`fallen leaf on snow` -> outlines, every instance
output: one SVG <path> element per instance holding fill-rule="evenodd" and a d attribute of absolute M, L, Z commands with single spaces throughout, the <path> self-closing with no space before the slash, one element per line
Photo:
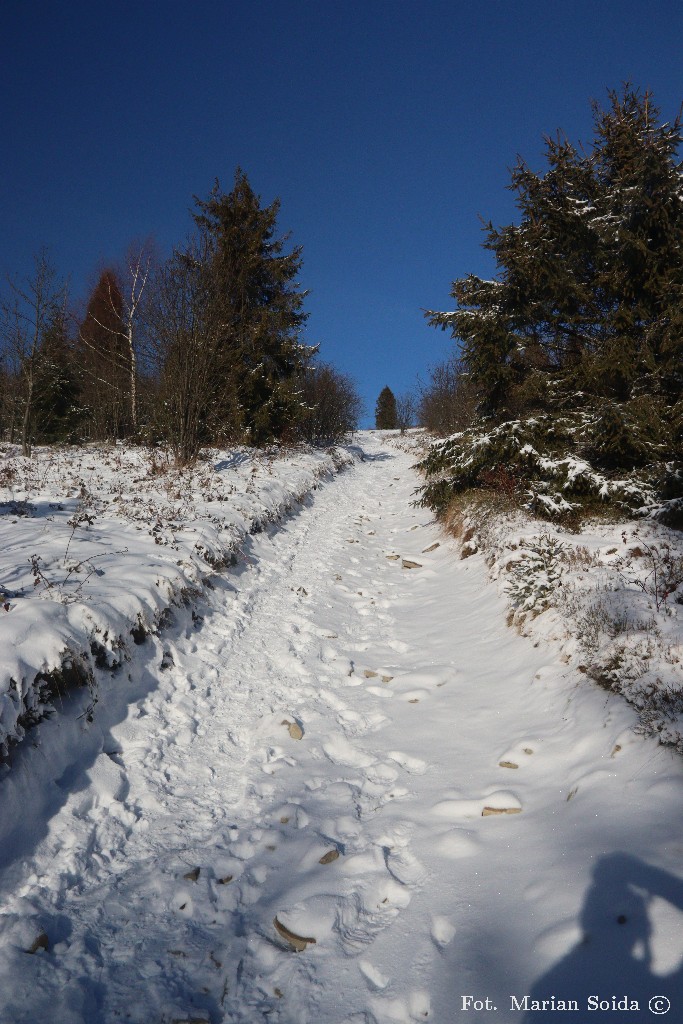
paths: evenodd
<path fill-rule="evenodd" d="M 316 938 L 301 936 L 293 932 L 281 923 L 276 916 L 273 922 L 274 926 L 277 931 L 297 952 L 304 951 L 307 945 L 316 943 Z"/>
<path fill-rule="evenodd" d="M 34 954 L 38 952 L 38 950 L 43 950 L 47 951 L 49 948 L 49 942 L 47 934 L 45 932 L 41 932 L 36 938 L 26 952 L 30 954 Z"/>
<path fill-rule="evenodd" d="M 482 811 L 482 816 L 506 814 L 514 814 L 521 813 L 522 809 L 521 807 L 504 808 L 497 808 L 485 806 Z"/>
<path fill-rule="evenodd" d="M 299 724 L 295 722 L 290 722 L 287 720 L 283 720 L 281 724 L 287 726 L 291 738 L 295 740 L 301 740 L 304 734 L 303 730 Z"/>

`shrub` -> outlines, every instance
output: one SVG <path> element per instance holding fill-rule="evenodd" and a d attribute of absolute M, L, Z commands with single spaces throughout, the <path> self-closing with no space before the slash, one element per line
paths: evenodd
<path fill-rule="evenodd" d="M 309 442 L 337 443 L 357 429 L 359 419 L 363 411 L 363 403 L 352 378 L 327 364 L 320 364 L 307 370 L 304 378 L 302 390 L 306 409 L 299 428 L 301 438 Z"/>

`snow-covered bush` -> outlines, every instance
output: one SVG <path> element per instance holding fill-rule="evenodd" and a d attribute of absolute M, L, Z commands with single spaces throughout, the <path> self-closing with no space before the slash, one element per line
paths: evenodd
<path fill-rule="evenodd" d="M 539 523 L 500 493 L 469 489 L 453 498 L 443 521 L 465 547 L 474 543 L 509 604 L 508 623 L 536 641 L 560 644 L 560 658 L 569 672 L 578 673 L 610 691 L 621 695 L 637 710 L 640 728 L 683 751 L 683 537 L 656 522 L 611 523 L 605 518 L 584 523 L 580 536 L 563 530 L 560 524 Z"/>
<path fill-rule="evenodd" d="M 562 557 L 564 546 L 557 538 L 544 531 L 539 537 L 528 542 L 527 546 L 519 551 L 516 558 L 507 564 L 509 576 L 505 589 L 513 609 L 525 612 L 540 612 L 549 605 L 553 593 L 560 584 L 563 570 Z"/>
<path fill-rule="evenodd" d="M 548 519 L 575 521 L 583 516 L 613 506 L 620 515 L 660 515 L 670 502 L 661 501 L 662 479 L 673 468 L 657 460 L 656 445 L 650 445 L 651 460 L 644 465 L 634 466 L 626 471 L 612 465 L 611 459 L 596 440 L 601 436 L 601 412 L 585 409 L 559 415 L 541 415 L 508 421 L 489 427 L 481 423 L 443 440 L 435 441 L 420 466 L 426 477 L 420 501 L 442 513 L 456 494 L 472 490 L 501 492 L 532 514 Z"/>
<path fill-rule="evenodd" d="M 683 593 L 679 593 L 683 585 L 683 556 L 673 551 L 670 543 L 663 541 L 659 544 L 643 542 L 629 553 L 631 557 L 639 557 L 641 565 L 640 570 L 636 569 L 630 557 L 620 557 L 614 565 L 627 584 L 632 584 L 640 588 L 654 604 L 657 612 L 668 608 L 666 603 L 670 597 L 677 594 L 678 603 L 683 603 Z"/>

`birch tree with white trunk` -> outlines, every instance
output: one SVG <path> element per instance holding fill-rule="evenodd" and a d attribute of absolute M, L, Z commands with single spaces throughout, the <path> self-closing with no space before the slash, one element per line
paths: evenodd
<path fill-rule="evenodd" d="M 123 372 L 127 381 L 130 427 L 132 434 L 137 433 L 139 425 L 138 374 L 138 329 L 141 317 L 143 297 L 153 263 L 153 247 L 151 241 L 130 246 L 121 269 L 103 276 L 100 283 L 104 286 L 105 316 L 98 316 L 90 309 L 84 326 L 95 325 L 104 335 L 108 335 L 112 342 L 106 353 L 93 344 L 88 330 L 80 329 L 80 341 L 96 356 L 110 362 L 114 371 L 114 388 L 119 373 Z M 98 381 L 102 384 L 112 383 L 100 377 Z"/>

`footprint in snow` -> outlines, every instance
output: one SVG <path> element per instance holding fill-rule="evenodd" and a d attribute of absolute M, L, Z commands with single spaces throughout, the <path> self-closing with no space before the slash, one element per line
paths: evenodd
<path fill-rule="evenodd" d="M 340 712 L 337 716 L 337 721 L 344 731 L 346 737 L 362 736 L 368 733 L 376 731 L 387 721 L 387 717 L 377 712 L 365 715 L 347 709 Z"/>
<path fill-rule="evenodd" d="M 397 653 L 402 654 L 407 654 L 410 650 L 410 646 L 403 641 L 398 640 L 394 640 L 388 642 L 387 646 L 391 649 Z"/>
<path fill-rule="evenodd" d="M 376 759 L 367 752 L 361 750 L 354 746 L 341 736 L 334 736 L 322 743 L 322 749 L 326 757 L 333 763 L 348 767 L 365 768 L 375 764 Z"/>
<path fill-rule="evenodd" d="M 370 767 L 366 774 L 368 781 L 375 784 L 392 784 L 398 777 L 398 773 L 393 765 L 376 763 Z"/>
<path fill-rule="evenodd" d="M 268 775 L 274 775 L 277 771 L 286 766 L 291 767 L 295 767 L 297 763 L 296 759 L 292 758 L 283 748 L 273 746 L 268 748 L 266 755 L 266 759 L 261 765 L 261 770 Z M 263 796 L 260 792 L 256 793 L 257 787 L 253 787 L 253 791 L 256 795 Z"/>
<path fill-rule="evenodd" d="M 107 755 L 102 752 L 97 758 L 88 773 L 92 784 L 92 789 L 95 794 L 88 809 L 107 804 L 111 801 L 123 802 L 128 795 L 130 788 L 125 771 Z"/>
<path fill-rule="evenodd" d="M 426 871 L 421 863 L 409 851 L 384 848 L 386 868 L 392 876 L 403 885 L 419 885 L 426 877 Z"/>
<path fill-rule="evenodd" d="M 480 844 L 475 836 L 471 831 L 456 827 L 436 836 L 432 848 L 436 854 L 452 860 L 458 860 L 477 855 L 481 852 Z"/>
<path fill-rule="evenodd" d="M 412 774 L 424 774 L 428 766 L 424 761 L 400 751 L 388 751 L 387 756 L 405 770 Z"/>
<path fill-rule="evenodd" d="M 414 1021 L 427 1020 L 431 1017 L 431 1003 L 429 993 L 421 990 L 416 990 L 409 995 L 407 999 L 399 998 L 392 999 L 379 996 L 371 997 L 371 1007 L 373 1011 L 379 1014 L 382 1020 L 388 1019 L 397 1024 L 413 1024 Z"/>
<path fill-rule="evenodd" d="M 419 703 L 424 700 L 429 699 L 430 695 L 429 691 L 421 689 L 419 690 L 413 690 L 407 691 L 400 695 L 400 699 L 408 703 L 415 704 Z"/>
<path fill-rule="evenodd" d="M 334 929 L 339 938 L 345 953 L 352 955 L 362 952 L 374 939 L 377 935 L 392 923 L 402 910 L 407 907 L 411 899 L 410 894 L 406 887 L 387 875 L 379 879 L 372 878 L 365 883 L 359 881 L 359 890 L 345 897 L 337 897 L 337 902 Z"/>
<path fill-rule="evenodd" d="M 412 795 L 408 788 L 394 784 L 389 788 L 384 780 L 378 781 L 368 778 L 360 788 L 360 792 L 356 805 L 356 810 L 360 819 L 374 813 L 390 802 L 395 802 Z"/>
<path fill-rule="evenodd" d="M 389 982 L 389 977 L 384 975 L 373 965 L 367 961 L 359 961 L 359 969 L 371 989 L 377 991 L 381 991 L 385 989 Z"/>
<path fill-rule="evenodd" d="M 386 868 L 383 851 L 378 847 L 374 847 L 346 856 L 340 868 L 340 873 L 347 877 L 355 877 L 366 880 L 374 873 L 381 872 Z"/>
<path fill-rule="evenodd" d="M 434 915 L 432 918 L 430 935 L 437 948 L 442 949 L 451 942 L 456 933 L 456 928 L 447 917 L 440 915 Z"/>
<path fill-rule="evenodd" d="M 521 803 L 514 793 L 498 790 L 478 799 L 449 799 L 437 802 L 432 808 L 432 813 L 435 817 L 456 820 L 460 818 L 471 818 L 504 815 L 512 815 L 520 813 L 522 809 Z"/>
<path fill-rule="evenodd" d="M 366 687 L 366 692 L 384 699 L 391 698 L 395 696 L 394 692 L 390 690 L 387 686 L 382 687 L 370 685 Z"/>
<path fill-rule="evenodd" d="M 294 824 L 297 829 L 304 829 L 310 824 L 310 817 L 302 807 L 297 807 L 293 820 Z"/>

